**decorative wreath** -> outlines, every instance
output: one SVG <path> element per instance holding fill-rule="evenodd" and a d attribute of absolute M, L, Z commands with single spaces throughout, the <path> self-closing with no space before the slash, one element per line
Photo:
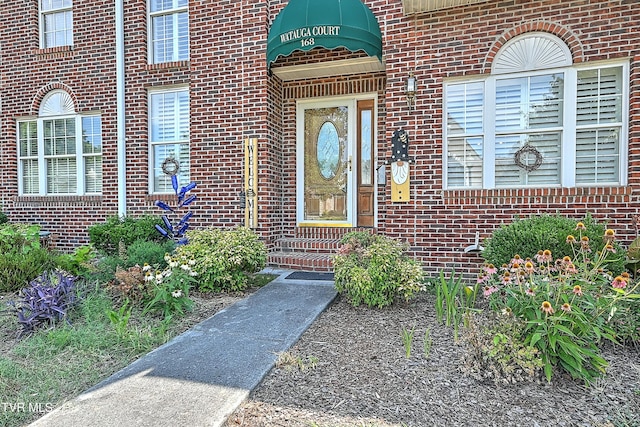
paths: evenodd
<path fill-rule="evenodd" d="M 163 173 L 169 176 L 176 176 L 179 171 L 179 163 L 175 158 L 171 157 L 168 157 L 163 161 L 162 165 L 162 169 Z"/>
<path fill-rule="evenodd" d="M 517 166 L 529 172 L 536 170 L 542 165 L 543 161 L 543 157 L 541 153 L 534 147 L 527 144 L 515 153 L 514 157 L 514 161 Z M 532 164 L 528 164 L 523 161 L 523 157 L 527 154 L 531 154 L 535 156 L 535 160 Z"/>

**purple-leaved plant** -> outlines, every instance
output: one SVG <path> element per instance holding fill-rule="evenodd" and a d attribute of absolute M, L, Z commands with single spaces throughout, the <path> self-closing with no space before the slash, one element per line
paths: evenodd
<path fill-rule="evenodd" d="M 75 289 L 75 278 L 62 270 L 45 271 L 19 292 L 20 299 L 16 301 L 11 301 L 7 304 L 14 310 L 22 329 L 20 336 L 29 334 L 41 326 L 54 324 L 65 318 L 69 309 L 77 300 Z"/>

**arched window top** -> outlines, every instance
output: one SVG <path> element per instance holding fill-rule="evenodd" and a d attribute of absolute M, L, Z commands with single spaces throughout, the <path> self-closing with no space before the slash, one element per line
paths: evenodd
<path fill-rule="evenodd" d="M 75 108 L 73 99 L 66 91 L 60 90 L 55 90 L 46 95 L 41 104 L 39 112 L 39 116 L 55 116 L 75 114 Z"/>
<path fill-rule="evenodd" d="M 503 46 L 497 54 L 493 63 L 492 70 L 492 74 L 500 74 L 529 71 L 544 69 L 564 67 L 572 65 L 572 55 L 567 45 L 560 39 L 552 34 L 541 32 L 534 32 L 521 35 L 510 40 Z"/>

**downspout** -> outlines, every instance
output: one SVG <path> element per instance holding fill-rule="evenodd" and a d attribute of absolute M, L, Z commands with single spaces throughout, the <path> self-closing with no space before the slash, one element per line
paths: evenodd
<path fill-rule="evenodd" d="M 118 214 L 120 217 L 125 216 L 127 212 L 126 199 L 126 148 L 125 115 L 125 75 L 124 32 L 124 13 L 123 0 L 115 0 L 116 63 L 116 87 L 117 135 L 117 167 L 118 189 Z"/>

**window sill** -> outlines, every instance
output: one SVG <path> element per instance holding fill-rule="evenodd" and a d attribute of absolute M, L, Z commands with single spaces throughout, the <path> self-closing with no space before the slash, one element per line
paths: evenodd
<path fill-rule="evenodd" d="M 147 65 L 147 71 L 173 70 L 190 69 L 190 61 L 186 60 L 187 61 L 175 61 L 160 63 L 153 63 Z"/>
<path fill-rule="evenodd" d="M 73 53 L 73 46 L 68 45 L 66 46 L 59 46 L 50 48 L 38 49 L 35 50 L 34 53 L 39 59 L 43 59 L 58 58 L 67 56 L 71 56 Z"/>
<path fill-rule="evenodd" d="M 61 195 L 39 196 L 22 195 L 15 198 L 15 206 L 43 207 L 54 206 L 101 206 L 103 199 L 103 195 Z"/>
<path fill-rule="evenodd" d="M 510 205 L 518 203 L 537 203 L 556 202 L 569 199 L 590 198 L 591 202 L 603 201 L 607 199 L 628 198 L 632 193 L 633 189 L 629 186 L 614 186 L 608 187 L 600 186 L 598 187 L 544 188 L 498 189 L 470 189 L 442 190 L 442 197 L 446 204 L 473 204 Z"/>

